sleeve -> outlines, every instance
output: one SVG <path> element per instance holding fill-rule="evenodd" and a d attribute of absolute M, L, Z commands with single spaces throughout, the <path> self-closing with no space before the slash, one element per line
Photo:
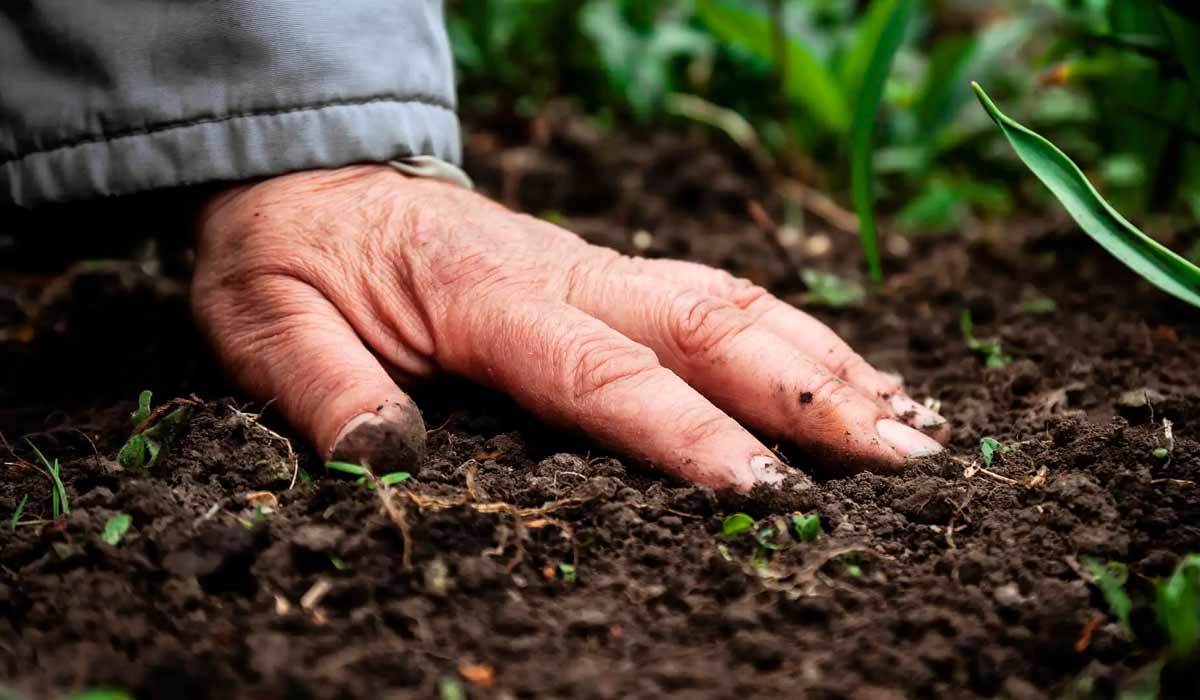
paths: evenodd
<path fill-rule="evenodd" d="M 451 59 L 440 0 L 17 0 L 0 3 L 0 203 L 24 207 L 131 194 L 152 190 L 273 175 L 306 169 L 425 156 L 458 163 L 461 149 Z"/>

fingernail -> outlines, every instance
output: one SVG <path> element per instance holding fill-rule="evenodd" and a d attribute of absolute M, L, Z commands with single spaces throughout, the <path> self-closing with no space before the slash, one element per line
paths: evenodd
<path fill-rule="evenodd" d="M 949 440 L 950 427 L 946 419 L 934 411 L 920 404 L 907 395 L 897 394 L 891 397 L 890 404 L 901 421 L 928 434 L 942 444 Z"/>
<path fill-rule="evenodd" d="M 426 430 L 419 411 L 414 405 L 391 402 L 379 407 L 377 411 L 360 414 L 347 422 L 339 432 L 330 455 L 332 460 L 368 465 L 376 472 L 403 470 L 415 475 L 419 471 L 425 452 Z"/>
<path fill-rule="evenodd" d="M 941 452 L 943 448 L 938 442 L 924 434 L 910 427 L 891 419 L 881 419 L 876 424 L 877 432 L 882 441 L 890 446 L 901 455 L 907 458 L 914 459 L 928 456 Z"/>
<path fill-rule="evenodd" d="M 784 465 L 772 456 L 758 455 L 751 458 L 749 465 L 752 474 L 757 482 L 772 485 L 780 484 L 789 477 L 794 477 L 798 479 L 795 485 L 796 489 L 804 489 L 811 488 L 812 482 L 805 474 Z"/>

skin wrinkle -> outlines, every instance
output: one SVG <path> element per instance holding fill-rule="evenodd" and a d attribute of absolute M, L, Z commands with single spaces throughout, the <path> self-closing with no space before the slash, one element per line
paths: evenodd
<path fill-rule="evenodd" d="M 194 307 L 200 325 L 236 378 L 258 398 L 277 396 L 289 419 L 324 451 L 347 420 L 387 402 L 411 403 L 396 385 L 441 369 L 509 393 L 524 408 L 553 423 L 585 432 L 622 452 L 710 486 L 752 486 L 751 457 L 771 452 L 735 420 L 847 460 L 846 449 L 862 464 L 899 461 L 875 436 L 874 420 L 885 412 L 852 385 L 826 373 L 807 351 L 811 341 L 818 356 L 839 348 L 831 331 L 747 281 L 697 265 L 664 265 L 598 248 L 547 222 L 514 213 L 469 191 L 438 182 L 411 178 L 380 165 L 278 177 L 247 186 L 209 205 L 199 238 Z M 806 390 L 814 395 L 803 411 L 797 397 Z"/>
<path fill-rule="evenodd" d="M 739 336 L 752 326 L 734 306 L 715 297 L 684 291 L 670 304 L 666 313 L 666 326 L 671 329 L 671 336 L 685 361 L 695 362 L 700 356 L 708 355 L 717 347 L 729 348 Z"/>

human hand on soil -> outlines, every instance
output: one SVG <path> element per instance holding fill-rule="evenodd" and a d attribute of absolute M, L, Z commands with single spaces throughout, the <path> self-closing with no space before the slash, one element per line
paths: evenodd
<path fill-rule="evenodd" d="M 209 202 L 200 218 L 192 303 L 196 319 L 234 379 L 253 396 L 276 399 L 282 414 L 329 458 L 368 463 L 378 469 L 411 468 L 424 450 L 425 429 L 419 411 L 399 387 L 442 370 L 497 388 L 548 421 L 580 429 L 605 444 L 689 480 L 718 488 L 747 490 L 759 482 L 778 482 L 788 472 L 744 426 L 797 443 L 828 466 L 844 469 L 892 469 L 940 450 L 950 431 L 944 419 L 908 398 L 897 383 L 870 367 L 827 327 L 748 282 L 700 264 L 632 258 L 593 245 L 550 223 L 510 211 L 476 193 L 438 181 L 410 178 L 387 166 L 368 165 L 293 174 L 231 188 Z"/>

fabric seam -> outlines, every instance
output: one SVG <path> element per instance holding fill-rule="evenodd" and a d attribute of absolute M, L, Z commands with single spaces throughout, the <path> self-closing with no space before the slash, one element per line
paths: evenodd
<path fill-rule="evenodd" d="M 33 156 L 46 154 L 90 144 L 109 142 L 206 124 L 215 124 L 242 118 L 285 115 L 292 113 L 321 110 L 334 107 L 359 106 L 377 103 L 420 104 L 454 112 L 447 104 L 425 97 L 398 98 L 390 96 L 385 96 L 348 100 L 337 100 L 313 103 L 285 108 L 243 112 L 219 116 L 164 123 L 153 126 L 120 132 L 91 136 L 33 151 L 22 153 L 0 161 L 0 166 L 12 164 Z"/>

